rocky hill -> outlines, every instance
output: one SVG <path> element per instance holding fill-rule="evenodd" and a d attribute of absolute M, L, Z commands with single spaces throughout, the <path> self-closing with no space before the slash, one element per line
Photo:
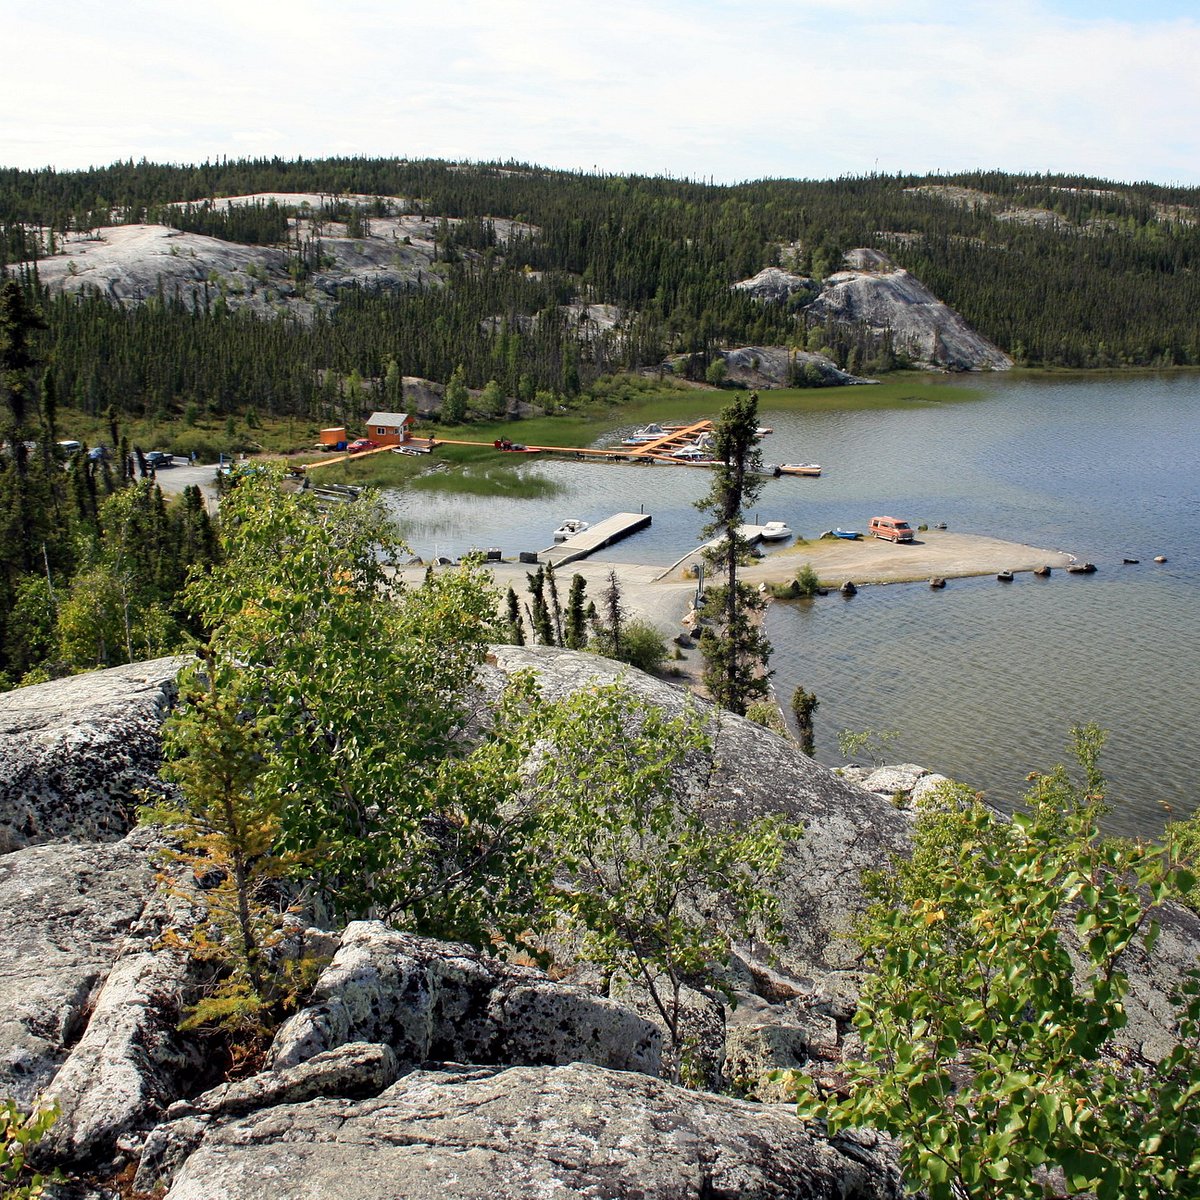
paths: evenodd
<path fill-rule="evenodd" d="M 137 1191 L 179 1200 L 426 1197 L 760 1197 L 896 1198 L 904 1193 L 888 1146 L 864 1134 L 825 1139 L 797 1121 L 768 1073 L 799 1064 L 819 1075 L 835 1071 L 848 1035 L 859 962 L 843 931 L 862 902 L 859 875 L 906 846 L 910 817 L 892 803 L 891 792 L 913 786 L 920 769 L 890 772 L 858 785 L 819 766 L 785 740 L 729 714 L 720 723 L 712 790 L 717 819 L 737 824 L 769 811 L 804 821 L 804 838 L 789 854 L 781 887 L 789 946 L 774 966 L 740 946 L 729 969 L 736 1008 L 695 992 L 688 1006 L 712 1084 L 737 1079 L 759 1102 L 681 1089 L 659 1078 L 663 1031 L 634 995 L 614 1001 L 580 963 L 559 962 L 558 978 L 368 921 L 329 931 L 294 926 L 293 938 L 331 957 L 307 1006 L 280 1029 L 263 1070 L 234 1084 L 213 1077 L 201 1043 L 178 1029 L 181 1008 L 196 985 L 193 965 L 165 934 L 190 920 L 186 895 L 171 897 L 156 886 L 158 832 L 141 828 L 120 836 L 143 787 L 155 785 L 159 749 L 146 731 L 173 703 L 177 658 L 26 688 L 0 697 L 0 728 L 7 769 L 0 812 L 18 848 L 0 856 L 0 1096 L 55 1098 L 62 1111 L 43 1150 L 52 1161 L 104 1177 L 123 1170 Z M 1171 1043 L 1165 997 L 1200 942 L 1200 922 L 1168 906 L 1155 965 L 1134 963 L 1127 1037 L 1151 1057 Z M 618 663 L 575 652 L 497 646 L 481 687 L 494 695 L 509 672 L 532 667 L 551 697 L 617 677 Z M 671 685 L 628 671 L 634 691 L 676 713 L 685 694 Z M 122 763 L 99 787 L 85 787 L 102 745 Z M 26 798 L 57 796 L 53 822 Z"/>
<path fill-rule="evenodd" d="M 300 215 L 289 219 L 288 243 L 274 246 L 248 245 L 156 224 L 113 225 L 61 236 L 54 244 L 55 252 L 37 263 L 40 280 L 52 290 L 70 294 L 91 291 L 121 304 L 140 304 L 157 297 L 206 311 L 219 304 L 267 315 L 288 315 L 309 321 L 316 309 L 336 307 L 339 290 L 351 286 L 397 291 L 445 286 L 445 265 L 438 262 L 437 235 L 456 223 L 440 217 L 407 214 L 401 197 L 349 197 L 349 201 L 375 202 L 400 215 L 372 216 L 351 229 L 347 223 Z M 1011 359 L 968 327 L 962 318 L 878 250 L 856 249 L 845 256 L 848 269 L 819 282 L 772 266 L 732 286 L 765 303 L 785 304 L 808 319 L 862 325 L 877 335 L 890 330 L 896 345 L 916 363 L 953 370 L 1002 370 L 1012 366 Z M 740 350 L 724 351 L 732 378 L 757 386 L 790 386 L 796 370 L 809 366 L 809 383 L 827 386 L 859 381 L 824 357 L 792 351 L 786 372 L 775 360 L 790 353 L 776 346 L 768 360 L 760 347 L 749 352 L 767 366 L 757 377 Z M 602 331 L 618 329 L 626 315 L 617 305 L 575 303 L 561 306 L 560 312 L 585 347 Z M 320 202 L 320 196 L 265 193 L 213 201 L 214 207 L 275 201 L 302 215 Z M 536 233 L 527 223 L 492 220 L 499 248 L 515 235 Z M 504 323 L 499 316 L 485 322 L 484 334 L 496 334 Z M 515 322 L 525 333 L 536 324 L 535 317 L 516 317 Z"/>
<path fill-rule="evenodd" d="M 288 246 L 247 245 L 155 224 L 103 226 L 80 234 L 67 234 L 56 243 L 56 253 L 37 262 L 40 280 L 54 291 L 79 293 L 90 289 L 118 303 L 142 303 L 156 296 L 178 301 L 192 309 L 204 309 L 222 301 L 232 308 L 246 308 L 264 315 L 284 313 L 308 319 L 315 308 L 335 305 L 339 289 L 353 285 L 396 290 L 442 286 L 443 279 L 436 262 L 435 235 L 440 223 L 437 217 L 398 215 L 367 218 L 359 236 L 350 236 L 346 223 L 299 216 L 290 219 Z M 320 198 L 301 195 L 264 194 L 216 201 L 217 206 L 274 200 L 300 207 Z M 514 221 L 494 221 L 498 240 L 502 243 L 519 227 Z M 403 206 L 401 197 L 378 198 L 385 204 Z M 304 272 L 298 270 L 301 246 L 308 257 Z"/>
<path fill-rule="evenodd" d="M 844 269 L 818 282 L 773 267 L 734 285 L 766 303 L 787 303 L 803 313 L 808 321 L 832 321 L 865 328 L 875 335 L 891 334 L 895 350 L 917 363 L 948 370 L 1008 370 L 1014 365 L 1011 358 L 968 326 L 961 316 L 939 300 L 917 279 L 896 265 L 881 251 L 861 247 L 846 254 Z M 837 382 L 857 382 L 852 377 Z"/>

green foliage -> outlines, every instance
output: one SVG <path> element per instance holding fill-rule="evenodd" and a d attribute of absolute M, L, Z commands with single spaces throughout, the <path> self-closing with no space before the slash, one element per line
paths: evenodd
<path fill-rule="evenodd" d="M 459 424 L 465 419 L 469 397 L 464 370 L 461 364 L 454 369 L 445 389 L 441 410 L 442 420 L 448 424 Z"/>
<path fill-rule="evenodd" d="M 1194 873 L 1200 875 L 1200 814 L 1195 814 L 1189 818 L 1168 822 L 1164 834 L 1164 838 L 1178 857 L 1192 868 Z M 1196 884 L 1181 894 L 1180 900 L 1194 911 L 1200 912 L 1200 884 Z"/>
<path fill-rule="evenodd" d="M 662 670 L 668 659 L 668 650 L 663 634 L 651 623 L 641 618 L 625 619 L 620 626 L 620 643 L 616 644 L 607 627 L 599 628 L 589 646 L 599 653 L 651 673 Z"/>
<path fill-rule="evenodd" d="M 95 413 L 114 401 L 125 414 L 213 405 L 222 415 L 252 396 L 264 412 L 331 417 L 345 398 L 331 378 L 374 374 L 392 357 L 410 374 L 446 381 L 460 363 L 471 388 L 496 378 L 506 392 L 549 406 L 612 371 L 657 365 L 676 353 L 698 373 L 727 345 L 804 345 L 868 370 L 904 364 L 888 333 L 810 316 L 806 291 L 785 305 L 764 305 L 729 284 L 773 262 L 779 244 L 803 243 L 802 270 L 835 271 L 846 247 L 878 244 L 880 230 L 909 235 L 887 241 L 888 254 L 1025 365 L 1086 367 L 1200 364 L 1200 334 L 1188 316 L 1200 306 L 1200 229 L 1184 218 L 1197 204 L 1197 189 L 982 172 L 932 179 L 880 176 L 830 181 L 772 180 L 716 188 L 691 181 L 584 176 L 537 167 L 355 158 L 301 161 L 253 160 L 180 166 L 128 162 L 81 172 L 0 170 L 0 266 L 32 258 L 30 226 L 82 230 L 110 220 L 117 204 L 130 216 L 210 227 L 220 235 L 265 244 L 275 240 L 289 214 L 280 206 L 208 206 L 213 196 L 285 191 L 420 196 L 424 212 L 458 218 L 439 238 L 440 261 L 406 293 L 345 288 L 338 311 L 307 324 L 234 310 L 221 298 L 219 275 L 192 300 L 191 289 L 130 310 L 99 297 L 56 296 L 46 303 L 55 381 L 64 404 Z M 585 292 L 588 300 L 619 305 L 630 316 L 617 331 L 588 327 L 586 353 L 580 353 L 578 327 L 562 311 Z M 300 286 L 329 259 L 317 235 L 289 245 L 289 269 Z M 1062 217 L 1057 227 L 996 219 L 1011 205 L 1051 208 Z M 497 245 L 493 220 L 501 216 L 529 221 L 538 231 Z M 979 204 L 959 205 L 941 190 L 956 185 L 981 192 Z M 803 367 L 796 383 L 820 383 L 820 372 Z M 362 216 L 347 208 L 339 216 L 363 226 Z"/>
<path fill-rule="evenodd" d="M 570 649 L 582 649 L 586 647 L 588 640 L 586 609 L 586 581 L 582 575 L 577 573 L 572 576 L 564 627 L 564 644 Z"/>
<path fill-rule="evenodd" d="M 293 1010 L 311 980 L 316 965 L 302 954 L 282 954 L 290 907 L 285 879 L 305 863 L 302 855 L 282 851 L 282 804 L 278 794 L 258 786 L 267 750 L 262 724 L 246 719 L 257 698 L 246 693 L 253 677 L 207 649 L 180 677 L 181 703 L 164 724 L 165 777 L 179 785 L 183 807 L 145 810 L 141 817 L 169 826 L 177 846 L 165 855 L 170 862 L 185 865 L 202 884 L 199 894 L 204 912 L 185 943 L 193 958 L 214 964 L 215 974 L 204 996 L 191 1009 L 182 1027 L 216 1026 L 231 1034 L 243 1047 L 264 1045 L 274 1027 Z"/>
<path fill-rule="evenodd" d="M 855 731 L 843 728 L 837 735 L 839 753 L 849 761 L 864 754 L 869 758 L 873 766 L 882 766 L 891 747 L 900 737 L 900 732 L 895 730 L 872 730 Z"/>
<path fill-rule="evenodd" d="M 769 585 L 771 593 L 776 599 L 809 599 L 817 595 L 821 590 L 821 584 L 818 575 L 810 563 L 805 563 L 790 582 Z"/>
<path fill-rule="evenodd" d="M 810 598 L 816 595 L 820 589 L 820 579 L 811 563 L 806 562 L 798 571 L 795 577 L 797 592 L 800 597 Z"/>
<path fill-rule="evenodd" d="M 1151 954 L 1157 934 L 1152 905 L 1194 882 L 1162 849 L 1099 840 L 1095 730 L 1075 730 L 1075 743 L 1086 777 L 1080 787 L 1061 768 L 1035 780 L 1025 810 L 1008 823 L 963 789 L 948 789 L 917 817 L 913 858 L 871 882 L 875 900 L 857 934 L 874 968 L 862 992 L 854 1024 L 863 1042 L 863 1059 L 847 1063 L 848 1097 L 819 1099 L 810 1080 L 800 1114 L 824 1119 L 831 1132 L 865 1124 L 898 1136 L 906 1179 L 934 1199 L 1042 1197 L 1046 1172 L 1061 1171 L 1068 1194 L 1094 1193 L 1105 1200 L 1200 1194 L 1200 1057 L 1200 977 L 1191 974 L 1178 999 L 1178 1046 L 1151 1069 L 1129 1061 L 1114 1041 L 1125 1024 L 1129 958 Z"/>
<path fill-rule="evenodd" d="M 542 812 L 542 847 L 558 868 L 557 882 L 546 898 L 552 915 L 582 934 L 582 954 L 608 973 L 644 986 L 668 1032 L 677 1073 L 686 1049 L 681 1017 L 683 987 L 719 987 L 719 968 L 727 963 L 732 940 L 746 936 L 779 937 L 780 907 L 768 888 L 780 869 L 786 844 L 799 835 L 798 827 L 774 816 L 734 825 L 705 810 L 708 780 L 714 767 L 712 739 L 697 711 L 672 718 L 619 683 L 581 691 L 539 714 L 539 733 L 546 747 L 533 784 Z"/>
<path fill-rule="evenodd" d="M 494 933 L 516 936 L 528 920 L 529 891 L 524 883 L 528 838 L 512 834 L 520 820 L 505 811 L 508 766 L 489 743 L 470 753 L 462 738 L 473 713 L 473 680 L 496 628 L 497 597 L 478 562 L 430 575 L 419 588 L 402 587 L 388 569 L 405 555 L 378 500 L 369 494 L 322 514 L 307 495 L 283 495 L 269 471 L 238 475 L 222 506 L 222 563 L 189 585 L 188 597 L 211 634 L 211 647 L 218 665 L 238 671 L 244 716 L 259 732 L 262 759 L 253 783 L 256 801 L 279 813 L 278 852 L 304 856 L 303 874 L 327 908 L 340 917 L 369 916 L 401 922 L 415 931 L 487 944 Z M 520 896 L 520 908 L 510 911 L 504 898 Z M 509 736 L 506 724 L 497 723 L 495 739 Z"/>
<path fill-rule="evenodd" d="M 35 1200 L 43 1194 L 46 1185 L 58 1178 L 57 1174 L 47 1176 L 33 1170 L 28 1161 L 30 1151 L 39 1143 L 60 1115 L 56 1106 L 40 1107 L 26 1113 L 10 1098 L 0 1098 L 0 1193 L 8 1200 Z"/>
<path fill-rule="evenodd" d="M 769 700 L 759 700 L 748 705 L 745 715 L 749 719 L 782 736 L 787 736 L 788 731 L 781 712 L 777 704 Z"/>
<path fill-rule="evenodd" d="M 815 736 L 813 718 L 815 711 L 820 705 L 816 695 L 807 691 L 799 684 L 794 691 L 791 701 L 791 710 L 796 721 L 802 750 L 811 757 L 815 750 Z"/>

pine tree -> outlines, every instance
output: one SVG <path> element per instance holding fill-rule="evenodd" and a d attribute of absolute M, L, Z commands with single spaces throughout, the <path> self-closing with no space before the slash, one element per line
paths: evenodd
<path fill-rule="evenodd" d="M 516 592 L 510 584 L 506 596 L 506 620 L 509 642 L 516 645 L 525 645 L 524 625 L 519 602 Z"/>
<path fill-rule="evenodd" d="M 719 465 L 712 470 L 713 481 L 709 494 L 696 505 L 711 518 L 703 528 L 704 537 L 716 540 L 705 554 L 717 574 L 725 577 L 722 585 L 711 589 L 711 604 L 719 608 L 720 630 L 706 631 L 700 642 L 704 660 L 704 682 L 714 701 L 743 716 L 750 701 L 767 694 L 769 673 L 765 670 L 771 647 L 758 628 L 753 615 L 764 603 L 755 591 L 739 581 L 738 568 L 749 558 L 749 546 L 741 533 L 746 509 L 755 503 L 763 487 L 762 464 L 758 444 L 757 393 L 752 392 L 735 400 L 723 410 L 713 435 L 713 449 Z"/>
<path fill-rule="evenodd" d="M 588 639 L 587 628 L 587 615 L 585 610 L 586 590 L 586 582 L 583 576 L 577 573 L 572 578 L 567 607 L 564 644 L 571 649 L 582 649 L 586 647 Z"/>
<path fill-rule="evenodd" d="M 442 419 L 446 424 L 459 424 L 465 419 L 469 395 L 465 380 L 465 369 L 460 363 L 454 370 L 446 387 L 442 404 Z"/>

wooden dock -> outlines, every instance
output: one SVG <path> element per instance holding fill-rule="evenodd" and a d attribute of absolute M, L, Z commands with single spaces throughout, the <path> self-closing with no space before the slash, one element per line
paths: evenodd
<path fill-rule="evenodd" d="M 557 568 L 586 557 L 603 548 L 627 537 L 651 524 L 651 516 L 647 514 L 618 513 L 559 543 L 538 553 L 538 561 L 550 564 Z"/>

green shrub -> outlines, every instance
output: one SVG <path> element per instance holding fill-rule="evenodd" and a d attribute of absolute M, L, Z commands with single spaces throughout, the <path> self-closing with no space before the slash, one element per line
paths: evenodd
<path fill-rule="evenodd" d="M 1129 1061 L 1113 1036 L 1127 1024 L 1128 961 L 1152 957 L 1157 933 L 1154 905 L 1195 887 L 1195 878 L 1160 847 L 1102 841 L 1095 823 L 1104 810 L 1102 777 L 1096 768 L 1100 731 L 1089 725 L 1072 731 L 1085 782 L 1077 786 L 1062 767 L 1034 778 L 1023 811 L 1003 819 L 967 789 L 949 784 L 919 807 L 911 856 L 896 860 L 891 871 L 864 880 L 871 906 L 854 935 L 875 969 L 863 986 L 854 1024 L 862 1039 L 861 1058 L 843 1063 L 847 1091 L 838 1097 L 821 1097 L 813 1080 L 805 1079 L 800 1115 L 824 1119 L 828 1133 L 865 1126 L 896 1136 L 906 1182 L 935 1200 L 1033 1200 L 1044 1196 L 1047 1177 L 1058 1182 L 1053 1194 L 1131 1200 L 1200 1195 L 1200 1149 L 1195 1108 L 1200 1089 L 1200 974 L 1190 971 L 1175 997 L 1177 1045 L 1151 1068 Z"/>
<path fill-rule="evenodd" d="M 787 736 L 787 728 L 782 714 L 777 704 L 767 700 L 758 700 L 747 706 L 746 714 L 747 718 L 782 736 Z"/>
<path fill-rule="evenodd" d="M 34 1109 L 28 1113 L 23 1112 L 15 1102 L 8 1098 L 0 1098 L 0 1194 L 7 1200 L 35 1200 L 43 1194 L 45 1184 L 53 1178 L 34 1172 L 27 1162 L 29 1151 L 41 1141 L 59 1115 L 56 1107 Z"/>
<path fill-rule="evenodd" d="M 803 598 L 811 598 L 819 592 L 821 586 L 819 577 L 811 563 L 806 562 L 798 571 L 794 581 L 796 589 L 796 594 Z"/>
<path fill-rule="evenodd" d="M 588 647 L 608 657 L 613 657 L 646 672 L 660 671 L 666 664 L 669 652 L 663 636 L 656 627 L 643 619 L 633 619 L 621 624 L 619 653 L 614 653 L 611 636 L 605 628 L 598 630 Z"/>

